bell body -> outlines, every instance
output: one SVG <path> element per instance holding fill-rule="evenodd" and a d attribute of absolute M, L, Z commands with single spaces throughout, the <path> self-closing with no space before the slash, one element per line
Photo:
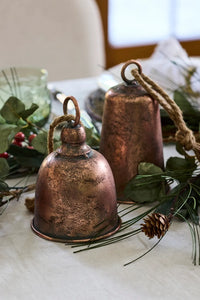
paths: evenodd
<path fill-rule="evenodd" d="M 92 239 L 98 239 L 112 234 L 119 229 L 120 223 L 117 212 L 116 194 L 114 180 L 109 164 L 102 155 L 85 144 L 85 133 L 84 129 L 80 124 L 73 128 L 68 127 L 64 127 L 61 134 L 62 146 L 55 151 L 48 155 L 41 165 L 38 175 L 35 198 L 35 215 L 32 224 L 33 230 L 40 236 L 47 239 L 55 241 L 68 242 L 86 241 Z"/>
<path fill-rule="evenodd" d="M 164 164 L 163 159 L 163 149 L 159 107 L 158 103 L 151 98 L 143 88 L 134 81 L 132 84 L 123 83 L 112 88 L 107 92 L 105 98 L 104 111 L 102 125 L 100 151 L 108 161 L 111 167 L 114 176 L 118 199 L 120 201 L 125 201 L 123 193 L 126 184 L 138 173 L 138 164 L 141 162 L 150 162 L 163 168 Z"/>

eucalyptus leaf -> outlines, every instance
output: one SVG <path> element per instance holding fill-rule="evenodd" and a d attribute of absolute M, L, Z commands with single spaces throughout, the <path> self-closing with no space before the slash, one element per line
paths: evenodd
<path fill-rule="evenodd" d="M 177 104 L 181 109 L 182 110 L 184 119 L 187 124 L 189 128 L 195 131 L 198 131 L 200 117 L 200 113 L 199 110 L 195 109 L 190 102 L 189 99 L 193 98 L 192 97 L 191 95 L 183 90 L 176 90 L 174 93 L 174 99 Z"/>
<path fill-rule="evenodd" d="M 35 168 L 39 168 L 45 156 L 34 149 L 30 149 L 26 147 L 19 147 L 15 145 L 12 144 L 9 149 L 9 153 L 12 154 L 15 158 L 16 162 L 22 166 L 22 167 Z"/>
<path fill-rule="evenodd" d="M 9 166 L 6 159 L 4 158 L 0 158 L 0 176 L 1 180 L 3 177 L 3 179 L 7 177 L 9 173 Z"/>
<path fill-rule="evenodd" d="M 152 163 L 145 162 L 141 162 L 138 167 L 138 174 L 143 175 L 150 175 L 163 173 L 163 170 L 159 167 Z"/>
<path fill-rule="evenodd" d="M 178 142 L 176 144 L 176 151 L 180 154 L 186 157 L 188 157 L 188 155 L 181 144 Z"/>
<path fill-rule="evenodd" d="M 180 90 L 176 90 L 174 93 L 174 100 L 179 107 L 180 107 L 184 114 L 185 113 L 192 115 L 195 115 L 196 113 L 196 112 L 190 103 L 187 99 L 186 95 L 181 91 Z"/>
<path fill-rule="evenodd" d="M 25 112 L 25 106 L 23 102 L 17 98 L 15 97 L 10 97 L 5 103 L 2 108 L 1 110 L 1 114 L 5 120 L 9 123 L 13 123 L 15 124 L 20 117 L 20 115 L 24 110 Z"/>
<path fill-rule="evenodd" d="M 130 180 L 126 186 L 124 191 L 125 197 L 139 203 L 150 202 L 158 201 L 165 193 L 165 181 L 163 177 L 162 177 L 164 173 L 162 169 L 152 163 L 145 162 L 141 162 L 138 167 L 138 175 L 136 176 L 131 180 Z"/>
<path fill-rule="evenodd" d="M 21 127 L 26 127 L 27 126 L 27 122 L 26 121 L 21 118 L 23 117 L 21 117 L 17 120 L 16 125 L 17 125 Z"/>
<path fill-rule="evenodd" d="M 1 153 L 5 152 L 8 148 L 14 137 L 17 132 L 21 130 L 19 129 L 22 128 L 15 125 L 9 124 L 0 124 L 0 135 L 1 139 L 0 146 L 0 153 Z"/>
<path fill-rule="evenodd" d="M 191 176 L 195 169 L 196 171 L 197 166 L 195 162 L 195 158 L 193 157 L 184 158 L 176 157 L 171 157 L 167 160 L 166 167 L 166 173 L 170 176 L 180 181 L 180 182 L 184 182 L 191 177 Z"/>
<path fill-rule="evenodd" d="M 83 124 L 85 129 L 86 135 L 86 143 L 92 147 L 96 147 L 99 146 L 100 142 L 100 135 L 90 117 L 87 113 L 86 111 L 82 110 L 81 113 L 81 121 Z"/>
<path fill-rule="evenodd" d="M 91 146 L 99 146 L 100 142 L 100 137 L 97 133 L 95 129 L 94 131 L 94 128 L 89 128 L 85 127 L 86 137 L 86 142 L 89 146 L 93 147 Z"/>
<path fill-rule="evenodd" d="M 0 124 L 5 124 L 6 122 L 6 121 L 2 116 L 1 114 L 0 117 Z"/>
<path fill-rule="evenodd" d="M 192 101 L 192 96 L 188 93 L 185 91 L 181 89 L 174 91 L 174 97 L 173 95 L 174 100 L 176 103 L 180 108 L 182 110 L 184 119 L 187 125 L 191 130 L 195 131 L 199 131 L 199 129 L 200 111 L 194 108 L 191 103 L 190 101 Z M 161 113 L 162 129 L 163 133 L 166 133 L 167 135 L 168 136 L 176 131 L 174 125 L 172 121 L 169 117 L 165 110 L 161 109 L 160 112 Z"/>
<path fill-rule="evenodd" d="M 34 149 L 43 154 L 47 154 L 47 132 L 45 131 L 40 131 L 36 137 L 32 140 L 32 145 L 34 148 Z"/>
<path fill-rule="evenodd" d="M 62 144 L 60 139 L 54 138 L 54 150 L 55 150 L 61 146 L 61 144 Z"/>
<path fill-rule="evenodd" d="M 191 169 L 195 170 L 197 166 L 196 167 L 195 159 L 194 157 L 186 158 L 186 159 L 178 157 L 170 157 L 167 161 L 166 166 L 166 170 L 184 170 L 188 168 Z"/>
<path fill-rule="evenodd" d="M 7 161 L 9 165 L 10 171 L 12 174 L 12 176 L 11 175 L 10 173 L 9 176 L 11 176 L 12 178 L 14 174 L 19 172 L 17 171 L 20 167 L 20 164 L 16 162 L 16 160 L 14 156 L 12 155 L 10 155 L 7 160 Z M 10 148 L 12 146 L 11 144 Z"/>
<path fill-rule="evenodd" d="M 125 188 L 124 193 L 125 197 L 134 201 L 134 202 L 141 203 L 159 201 L 165 193 L 165 181 L 161 175 L 162 174 L 155 174 L 153 175 L 138 175 L 128 182 L 128 183 Z"/>
<path fill-rule="evenodd" d="M 28 109 L 27 109 L 20 113 L 20 116 L 24 119 L 26 119 L 36 111 L 39 107 L 37 104 L 33 103 L 32 103 L 31 107 Z"/>

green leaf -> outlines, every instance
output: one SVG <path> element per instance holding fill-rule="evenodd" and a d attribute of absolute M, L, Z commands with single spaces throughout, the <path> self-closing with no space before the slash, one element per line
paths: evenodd
<path fill-rule="evenodd" d="M 193 157 L 184 158 L 176 157 L 171 157 L 167 160 L 166 167 L 166 173 L 170 176 L 180 181 L 180 182 L 184 182 L 188 180 L 191 176 L 194 170 L 196 170 L 197 166 L 195 162 L 195 158 Z"/>
<path fill-rule="evenodd" d="M 35 168 L 39 168 L 45 156 L 34 149 L 30 149 L 25 147 L 19 147 L 15 145 L 12 144 L 9 149 L 9 153 L 13 155 L 15 158 L 16 162 L 22 166 L 22 167 Z"/>
<path fill-rule="evenodd" d="M 27 122 L 25 121 L 20 117 L 17 121 L 16 124 L 17 125 L 21 127 L 23 127 L 27 126 Z"/>
<path fill-rule="evenodd" d="M 33 103 L 32 104 L 30 108 L 25 110 L 26 111 L 21 112 L 20 115 L 23 119 L 26 119 L 36 111 L 39 107 L 37 104 Z"/>
<path fill-rule="evenodd" d="M 89 146 L 93 147 L 91 146 L 99 146 L 100 142 L 100 137 L 96 132 L 94 129 L 95 128 L 89 128 L 85 127 L 86 137 L 86 142 Z"/>
<path fill-rule="evenodd" d="M 81 111 L 81 121 L 83 124 L 85 129 L 86 135 L 86 143 L 90 146 L 92 147 L 99 146 L 100 142 L 100 136 L 91 120 L 91 119 L 88 114 L 84 111 Z"/>
<path fill-rule="evenodd" d="M 9 190 L 9 187 L 7 183 L 0 179 L 0 192 L 7 191 Z"/>
<path fill-rule="evenodd" d="M 190 169 L 191 168 L 195 169 L 196 167 L 195 158 L 191 157 L 186 159 L 178 157 L 170 157 L 167 161 L 166 165 L 166 169 L 169 170 L 184 170 L 188 168 Z"/>
<path fill-rule="evenodd" d="M 5 152 L 8 148 L 14 137 L 17 132 L 21 130 L 19 129 L 22 128 L 15 125 L 9 124 L 0 124 L 0 135 L 1 139 L 0 146 L 0 153 L 1 153 Z"/>
<path fill-rule="evenodd" d="M 0 178 L 6 178 L 8 176 L 9 172 L 9 166 L 6 159 L 4 158 L 0 158 Z"/>
<path fill-rule="evenodd" d="M 165 193 L 165 181 L 163 177 L 162 178 L 163 173 L 162 169 L 158 167 L 151 163 L 146 163 L 144 162 L 139 164 L 138 168 L 139 172 L 138 171 L 139 174 L 131 180 L 129 182 L 126 186 L 124 191 L 125 197 L 130 199 L 138 203 L 151 202 L 158 201 Z"/>
<path fill-rule="evenodd" d="M 188 155 L 181 144 L 178 142 L 176 144 L 176 151 L 180 154 L 186 157 L 188 157 Z"/>
<path fill-rule="evenodd" d="M 186 92 L 184 91 L 178 90 L 174 92 L 174 99 L 177 104 L 181 109 L 182 110 L 184 119 L 187 124 L 189 128 L 195 131 L 198 131 L 199 122 L 200 116 L 200 112 L 192 106 L 188 99 L 192 98 L 192 96 Z"/>
<path fill-rule="evenodd" d="M 163 173 L 163 170 L 159 167 L 153 164 L 154 163 L 141 162 L 138 167 L 138 174 L 143 175 L 150 175 Z"/>
<path fill-rule="evenodd" d="M 192 115 L 196 114 L 196 112 L 182 91 L 176 90 L 174 93 L 174 100 L 176 103 L 181 109 L 183 113 L 186 113 Z"/>
<path fill-rule="evenodd" d="M 5 124 L 6 122 L 4 118 L 0 115 L 0 124 Z"/>
<path fill-rule="evenodd" d="M 32 144 L 32 145 L 34 148 L 34 149 L 43 154 L 46 154 L 47 152 L 47 132 L 45 131 L 40 131 L 37 136 L 33 139 Z"/>
<path fill-rule="evenodd" d="M 62 143 L 59 136 L 59 138 L 54 137 L 54 150 L 55 150 L 60 147 Z"/>
<path fill-rule="evenodd" d="M 126 186 L 124 191 L 125 197 L 129 199 L 129 198 L 135 202 L 140 203 L 144 203 L 158 201 L 163 194 L 164 196 L 164 189 L 163 184 L 164 186 L 164 181 L 161 177 L 157 175 L 153 175 L 149 177 L 142 177 L 142 178 L 137 176 L 129 182 Z"/>
<path fill-rule="evenodd" d="M 13 175 L 15 172 L 15 170 L 17 174 L 17 169 L 21 168 L 20 167 L 20 166 L 16 161 L 15 157 L 12 155 L 8 157 L 7 161 L 9 165 L 10 171 L 12 174 L 12 178 L 13 176 Z"/>
<path fill-rule="evenodd" d="M 190 98 L 192 101 L 192 95 L 183 90 L 179 89 L 174 92 L 174 100 L 176 103 L 180 108 L 182 110 L 184 119 L 187 125 L 190 129 L 194 131 L 198 131 L 199 129 L 200 111 L 194 108 L 189 100 Z M 161 109 L 160 112 L 161 113 L 162 129 L 163 133 L 169 135 L 174 132 L 175 127 L 165 110 Z M 168 123 L 172 125 L 171 131 L 169 127 L 168 129 Z"/>
<path fill-rule="evenodd" d="M 1 110 L 1 114 L 5 120 L 9 123 L 16 123 L 17 121 L 20 117 L 20 112 L 21 114 L 24 110 L 25 112 L 25 106 L 23 102 L 17 98 L 15 97 L 10 97 L 5 103 L 2 108 Z"/>

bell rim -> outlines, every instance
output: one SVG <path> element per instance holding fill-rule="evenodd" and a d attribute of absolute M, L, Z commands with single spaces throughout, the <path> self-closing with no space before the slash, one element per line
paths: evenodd
<path fill-rule="evenodd" d="M 114 227 L 108 232 L 106 234 L 100 235 L 94 238 L 73 238 L 66 238 L 68 237 L 61 239 L 63 238 L 53 237 L 48 235 L 41 232 L 37 229 L 35 228 L 34 223 L 34 217 L 32 220 L 30 226 L 31 224 L 31 228 L 36 235 L 46 240 L 54 242 L 66 243 L 79 243 L 90 242 L 100 240 L 111 236 L 117 232 L 120 228 L 122 223 L 121 219 L 118 215 L 118 218 L 117 225 Z"/>

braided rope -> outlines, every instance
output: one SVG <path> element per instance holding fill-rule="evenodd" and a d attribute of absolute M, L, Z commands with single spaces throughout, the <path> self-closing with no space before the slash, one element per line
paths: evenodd
<path fill-rule="evenodd" d="M 50 127 L 49 129 L 47 141 L 48 149 L 48 153 L 49 155 L 52 151 L 53 152 L 54 145 L 53 144 L 53 136 L 55 128 L 61 123 L 64 122 L 75 121 L 75 117 L 72 115 L 65 115 L 58 117 L 54 119 L 52 123 L 51 122 Z"/>
<path fill-rule="evenodd" d="M 196 142 L 196 140 L 192 130 L 191 130 L 187 127 L 183 118 L 182 112 L 175 102 L 165 93 L 163 89 L 159 86 L 152 80 L 137 69 L 133 69 L 131 72 L 134 77 L 153 98 L 158 101 L 158 102 L 165 110 L 174 123 L 178 130 L 177 131 L 175 137 L 178 142 L 188 151 L 193 150 L 198 160 L 200 161 L 200 144 Z"/>

